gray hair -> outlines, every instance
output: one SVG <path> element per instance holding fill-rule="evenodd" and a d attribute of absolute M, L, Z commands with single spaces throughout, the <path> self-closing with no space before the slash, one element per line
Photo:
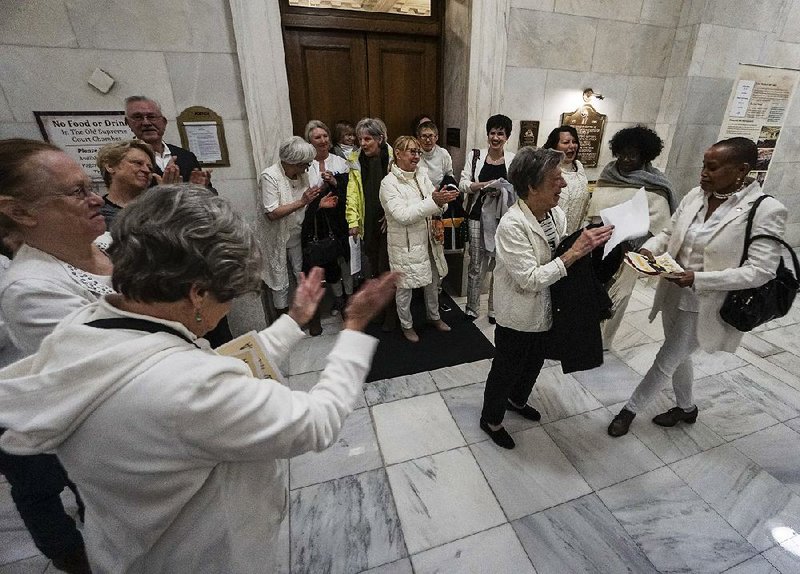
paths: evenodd
<path fill-rule="evenodd" d="M 328 135 L 330 140 L 331 134 L 330 130 L 327 125 L 323 122 L 319 120 L 311 120 L 306 124 L 304 132 L 306 141 L 310 141 L 311 134 L 314 129 L 323 129 Z"/>
<path fill-rule="evenodd" d="M 562 152 L 550 149 L 539 148 L 527 146 L 518 150 L 508 169 L 508 179 L 512 184 L 518 196 L 522 199 L 527 199 L 530 188 L 538 188 L 543 182 L 546 174 L 551 170 L 558 167 L 564 155 Z"/>
<path fill-rule="evenodd" d="M 142 101 L 146 102 L 150 102 L 156 105 L 160 112 L 162 109 L 160 103 L 152 98 L 147 97 L 143 95 L 134 95 L 126 97 L 124 101 L 126 110 L 129 104 Z"/>
<path fill-rule="evenodd" d="M 229 203 L 202 186 L 187 184 L 157 186 L 148 190 L 118 214 L 112 229 L 112 243 L 109 252 L 113 264 L 112 283 L 115 290 L 131 300 L 143 302 L 174 302 L 187 297 L 193 285 L 209 291 L 219 302 L 226 302 L 245 293 L 259 291 L 262 257 L 255 238 L 249 226 L 231 207 Z"/>
<path fill-rule="evenodd" d="M 287 164 L 294 165 L 310 163 L 316 156 L 316 152 L 315 148 L 301 137 L 297 136 L 292 136 L 280 143 L 279 152 L 279 160 Z"/>
<path fill-rule="evenodd" d="M 96 164 L 100 171 L 104 181 L 107 186 L 111 185 L 112 177 L 108 170 L 109 167 L 116 167 L 132 149 L 138 149 L 145 153 L 149 158 L 151 162 L 151 170 L 156 164 L 155 157 L 152 147 L 144 141 L 135 139 L 131 140 L 125 140 L 117 142 L 113 142 L 102 147 L 98 152 L 96 159 Z"/>
<path fill-rule="evenodd" d="M 357 138 L 361 133 L 365 133 L 380 141 L 382 143 L 386 141 L 387 134 L 386 133 L 386 126 L 382 120 L 375 118 L 362 118 L 356 126 L 355 131 Z"/>

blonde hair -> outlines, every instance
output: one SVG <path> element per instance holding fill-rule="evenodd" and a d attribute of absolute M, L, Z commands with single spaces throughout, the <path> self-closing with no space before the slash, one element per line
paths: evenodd
<path fill-rule="evenodd" d="M 156 165 L 154 153 L 152 147 L 144 141 L 133 139 L 108 144 L 100 149 L 97 154 L 96 163 L 101 172 L 104 181 L 107 186 L 111 184 L 111 175 L 106 168 L 112 167 L 116 167 L 125 157 L 131 149 L 138 149 L 149 156 L 151 163 L 151 167 Z"/>

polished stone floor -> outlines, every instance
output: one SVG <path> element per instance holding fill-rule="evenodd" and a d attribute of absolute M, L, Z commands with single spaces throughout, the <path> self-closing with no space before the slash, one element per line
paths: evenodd
<path fill-rule="evenodd" d="M 489 360 L 367 384 L 357 410 L 349 417 L 337 443 L 327 451 L 300 456 L 290 461 L 291 510 L 281 535 L 283 552 L 279 558 L 282 573 L 513 573 L 726 572 L 739 574 L 800 573 L 800 304 L 784 318 L 748 334 L 736 354 L 697 354 L 695 394 L 700 413 L 697 424 L 664 429 L 649 422 L 652 415 L 671 406 L 669 389 L 634 421 L 630 435 L 612 440 L 604 430 L 651 363 L 663 337 L 659 322 L 647 323 L 653 290 L 642 284 L 637 287 L 613 349 L 601 369 L 565 376 L 556 364 L 547 364 L 530 400 L 544 415 L 538 424 L 508 413 L 505 423 L 518 445 L 512 452 L 497 448 L 477 426 Z M 0 565 L 0 573 L 54 572 L 32 545 L 11 504 L 7 486 L 0 483 Z M 293 389 L 313 387 L 339 325 L 331 319 L 322 337 L 304 339 L 284 367 Z M 494 331 L 483 316 L 477 323 L 491 340 Z"/>

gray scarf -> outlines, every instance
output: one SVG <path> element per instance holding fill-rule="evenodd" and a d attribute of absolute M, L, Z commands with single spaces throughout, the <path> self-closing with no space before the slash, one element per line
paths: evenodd
<path fill-rule="evenodd" d="M 598 185 L 620 185 L 628 187 L 644 187 L 650 191 L 654 191 L 662 195 L 667 199 L 671 213 L 673 213 L 678 205 L 678 201 L 670 182 L 662 172 L 656 168 L 652 166 L 651 162 L 646 162 L 641 170 L 633 171 L 623 175 L 618 169 L 616 163 L 616 159 L 606 165 L 603 169 L 598 181 Z"/>

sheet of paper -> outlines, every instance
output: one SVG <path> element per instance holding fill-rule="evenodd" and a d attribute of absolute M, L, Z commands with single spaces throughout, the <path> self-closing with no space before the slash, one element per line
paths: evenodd
<path fill-rule="evenodd" d="M 250 331 L 215 349 L 216 352 L 222 355 L 231 356 L 239 359 L 243 361 L 249 366 L 254 377 L 266 379 L 272 379 L 281 383 L 286 384 L 285 378 L 277 367 L 270 359 L 259 337 L 255 331 Z"/>
<path fill-rule="evenodd" d="M 360 239 L 354 236 L 349 236 L 350 256 L 350 271 L 353 276 L 361 271 L 361 243 Z"/>
<path fill-rule="evenodd" d="M 200 162 L 206 162 L 210 163 L 222 160 L 222 153 L 217 131 L 217 126 L 215 122 L 188 122 L 184 124 L 189 148 L 197 157 Z"/>
<path fill-rule="evenodd" d="M 614 247 L 627 240 L 646 236 L 649 230 L 649 210 L 646 192 L 642 186 L 630 200 L 617 205 L 600 211 L 600 216 L 604 225 L 611 225 L 615 227 L 611 237 L 604 247 L 603 259 L 607 256 Z"/>
<path fill-rule="evenodd" d="M 505 190 L 513 193 L 514 189 L 512 184 L 503 178 L 499 178 L 487 184 L 484 189 L 492 189 Z"/>

